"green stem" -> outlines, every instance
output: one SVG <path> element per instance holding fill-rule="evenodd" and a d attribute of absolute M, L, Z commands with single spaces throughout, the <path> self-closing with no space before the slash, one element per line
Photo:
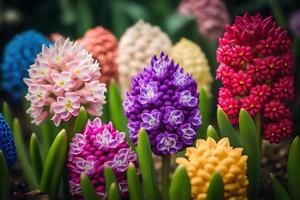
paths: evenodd
<path fill-rule="evenodd" d="M 168 200 L 169 191 L 170 183 L 170 166 L 171 156 L 169 155 L 164 155 L 166 156 L 162 156 L 162 194 L 163 200 Z"/>

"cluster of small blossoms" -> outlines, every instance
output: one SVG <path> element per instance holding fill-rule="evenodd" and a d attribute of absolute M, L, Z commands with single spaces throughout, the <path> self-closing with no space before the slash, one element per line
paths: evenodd
<path fill-rule="evenodd" d="M 246 13 L 243 17 L 236 17 L 235 22 L 232 26 L 227 25 L 224 37 L 219 40 L 219 47 L 217 51 L 217 59 L 220 64 L 217 70 L 217 79 L 222 81 L 224 87 L 219 90 L 219 99 L 218 97 L 219 106 L 226 112 L 232 124 L 237 124 L 239 111 L 242 108 L 248 111 L 250 115 L 254 117 L 257 113 L 263 115 L 263 123 L 264 138 L 271 142 L 279 142 L 281 137 L 291 135 L 292 131 L 292 115 L 290 110 L 286 105 L 287 101 L 294 101 L 294 87 L 293 62 L 291 48 L 291 42 L 286 31 L 285 31 L 275 23 L 271 17 L 263 19 L 259 14 L 252 16 Z"/>
<path fill-rule="evenodd" d="M 43 45 L 49 46 L 52 42 L 46 38 L 40 33 L 36 31 L 32 30 L 27 30 L 15 36 L 12 40 L 8 42 L 4 49 L 2 62 L 0 65 L 0 70 L 1 78 L 0 89 L 6 92 L 13 101 L 17 102 L 21 101 L 25 94 L 26 94 L 27 88 L 22 79 L 28 77 L 28 69 L 30 65 L 34 63 L 35 56 L 41 51 Z"/>
<path fill-rule="evenodd" d="M 100 82 L 108 84 L 109 83 L 111 79 L 118 79 L 118 71 L 116 61 L 117 54 L 118 44 L 116 37 L 108 30 L 102 27 L 99 26 L 97 27 L 89 30 L 84 34 L 83 38 L 78 41 L 92 54 L 93 58 L 99 62 L 101 67 L 101 73 Z"/>
<path fill-rule="evenodd" d="M 223 34 L 225 30 L 224 29 L 225 25 L 229 22 L 229 15 L 225 3 L 221 0 L 181 0 L 178 9 L 179 13 L 183 15 L 190 16 L 195 16 L 198 28 L 198 32 L 207 39 L 211 39 L 215 40 Z"/>
<path fill-rule="evenodd" d="M 211 85 L 213 80 L 205 53 L 202 50 L 197 44 L 185 38 L 181 38 L 181 40 L 172 47 L 169 54 L 171 58 L 181 66 L 182 66 L 184 70 L 188 73 L 190 73 L 195 79 L 197 83 L 198 88 L 199 92 L 202 87 L 206 92 L 209 97 L 211 97 Z"/>
<path fill-rule="evenodd" d="M 119 79 L 121 91 L 124 97 L 126 93 L 129 90 L 131 82 L 131 77 L 136 75 L 138 72 L 142 71 L 143 68 L 148 65 L 149 60 L 153 55 L 158 54 L 162 51 L 166 51 L 170 49 L 172 44 L 170 39 L 167 34 L 162 31 L 158 26 L 154 26 L 141 20 L 135 24 L 127 29 L 120 39 L 118 50 L 117 62 L 119 66 Z"/>
<path fill-rule="evenodd" d="M 0 150 L 3 152 L 7 162 L 8 166 L 11 167 L 15 164 L 16 160 L 16 150 L 12 133 L 5 119 L 1 113 L 0 114 Z"/>
<path fill-rule="evenodd" d="M 69 182 L 71 193 L 75 199 L 82 199 L 82 193 L 80 185 L 80 175 L 85 172 L 89 177 L 97 193 L 101 199 L 105 199 L 106 195 L 105 182 L 103 171 L 105 166 L 110 167 L 114 172 L 118 181 L 122 196 L 127 196 L 128 188 L 126 178 L 126 172 L 129 164 L 132 163 L 137 166 L 137 157 L 136 153 L 132 151 L 126 141 L 124 132 L 119 132 L 113 127 L 111 123 L 103 124 L 99 118 L 95 118 L 93 122 L 89 121 L 82 133 L 77 133 L 70 144 L 70 149 L 68 155 L 67 167 L 69 171 Z"/>
<path fill-rule="evenodd" d="M 37 57 L 34 64 L 30 66 L 29 73 L 29 78 L 24 80 L 28 87 L 28 93 L 26 96 L 27 100 L 30 101 L 31 105 L 27 111 L 33 119 L 33 123 L 38 124 L 42 123 L 49 116 L 53 116 L 51 118 L 56 126 L 60 124 L 62 120 L 67 121 L 73 116 L 77 116 L 81 105 L 84 105 L 90 115 L 99 116 L 102 114 L 102 106 L 105 102 L 105 95 L 106 89 L 105 84 L 99 82 L 100 74 L 100 69 L 99 65 L 85 49 L 78 43 L 74 43 L 67 39 L 68 40 L 61 38 L 48 48 L 44 46 L 41 53 Z"/>
<path fill-rule="evenodd" d="M 186 149 L 186 158 L 177 158 L 176 162 L 181 165 L 185 166 L 191 183 L 191 193 L 192 199 L 202 200 L 207 199 L 207 194 L 211 178 L 215 172 L 219 172 L 222 177 L 224 185 L 224 195 L 226 200 L 234 199 L 241 200 L 247 200 L 247 187 L 249 183 L 247 176 L 247 156 L 242 154 L 243 148 L 235 148 L 231 147 L 228 138 L 223 138 L 217 142 L 213 139 L 209 137 L 207 140 L 198 139 L 196 143 L 196 147 L 190 147 Z"/>
<path fill-rule="evenodd" d="M 136 144 L 139 130 L 143 128 L 147 131 L 152 147 L 152 151 L 158 155 L 174 154 L 188 146 L 191 146 L 196 136 L 196 130 L 201 126 L 201 116 L 198 107 L 199 99 L 199 95 L 196 82 L 190 74 L 186 74 L 178 64 L 174 64 L 174 60 L 169 60 L 168 56 L 161 53 L 159 57 L 153 56 L 150 66 L 145 68 L 136 76 L 132 78 L 131 91 L 127 93 L 123 104 L 126 116 L 128 117 L 128 126 L 131 140 Z"/>

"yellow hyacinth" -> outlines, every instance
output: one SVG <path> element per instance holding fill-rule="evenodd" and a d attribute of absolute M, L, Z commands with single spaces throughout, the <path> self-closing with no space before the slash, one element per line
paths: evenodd
<path fill-rule="evenodd" d="M 211 91 L 210 93 L 211 86 L 213 79 L 211 74 L 210 71 L 207 59 L 204 53 L 200 47 L 195 43 L 183 37 L 180 41 L 173 46 L 169 53 L 170 57 L 173 58 L 176 63 L 178 63 L 184 68 L 185 72 L 189 73 L 195 78 L 198 85 L 198 87 L 199 91 L 201 87 L 205 90 L 209 97 L 211 96 Z"/>
<path fill-rule="evenodd" d="M 243 200 L 247 199 L 247 192 L 248 180 L 246 175 L 247 169 L 247 156 L 242 155 L 242 148 L 235 148 L 231 147 L 228 138 L 223 138 L 217 144 L 215 140 L 209 137 L 207 140 L 199 139 L 196 143 L 196 147 L 191 147 L 187 148 L 186 153 L 187 158 L 177 158 L 176 162 L 186 167 L 188 175 L 190 179 L 191 185 L 191 194 L 193 199 L 201 200 L 206 199 L 211 177 L 215 172 L 219 172 L 221 175 L 224 183 L 225 199 L 230 199 Z"/>

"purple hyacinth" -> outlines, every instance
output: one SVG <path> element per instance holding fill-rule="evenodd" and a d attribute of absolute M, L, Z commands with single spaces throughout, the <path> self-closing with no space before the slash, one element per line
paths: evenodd
<path fill-rule="evenodd" d="M 169 59 L 167 55 L 161 53 L 159 57 L 153 56 L 150 66 L 144 68 L 137 76 L 132 78 L 131 91 L 127 93 L 123 104 L 126 116 L 128 117 L 128 126 L 131 140 L 136 144 L 139 130 L 143 128 L 147 131 L 152 147 L 153 152 L 158 155 L 174 154 L 189 146 L 191 146 L 196 136 L 196 132 L 201 124 L 201 116 L 198 107 L 199 99 L 199 95 L 197 91 L 197 85 L 194 79 L 190 74 L 184 73 L 183 69 L 178 64 L 174 64 L 174 61 Z"/>
<path fill-rule="evenodd" d="M 137 157 L 136 153 L 132 151 L 126 141 L 124 132 L 119 132 L 113 127 L 111 123 L 107 124 L 103 124 L 99 118 L 95 118 L 93 122 L 89 121 L 82 133 L 77 133 L 71 142 L 68 157 L 67 166 L 69 170 L 69 181 L 70 189 L 74 199 L 83 199 L 80 184 L 80 177 L 81 173 L 86 173 L 89 177 L 98 194 L 101 199 L 106 197 L 105 181 L 103 171 L 105 166 L 112 168 L 117 178 L 122 196 L 126 196 L 128 190 L 126 178 L 126 173 L 129 163 L 131 162 L 137 165 Z"/>
<path fill-rule="evenodd" d="M 300 39 L 300 10 L 295 11 L 291 16 L 290 19 L 289 23 L 290 21 L 290 27 L 294 33 L 297 38 Z"/>

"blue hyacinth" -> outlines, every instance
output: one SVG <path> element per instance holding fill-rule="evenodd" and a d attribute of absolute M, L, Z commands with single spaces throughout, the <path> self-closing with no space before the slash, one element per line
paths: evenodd
<path fill-rule="evenodd" d="M 14 165 L 16 161 L 16 150 L 14 142 L 13 136 L 9 127 L 5 119 L 1 113 L 0 114 L 0 149 L 4 154 L 6 158 L 8 166 L 10 167 Z"/>
<path fill-rule="evenodd" d="M 1 81 L 0 88 L 8 94 L 13 101 L 17 102 L 21 100 L 25 94 L 27 90 L 27 88 L 23 81 L 23 78 L 28 77 L 28 72 L 27 70 L 31 64 L 33 64 L 37 54 L 41 51 L 43 44 L 48 45 L 52 42 L 46 38 L 40 33 L 36 31 L 32 30 L 28 30 L 19 34 L 12 39 L 6 46 L 4 50 L 2 63 L 0 66 Z"/>

